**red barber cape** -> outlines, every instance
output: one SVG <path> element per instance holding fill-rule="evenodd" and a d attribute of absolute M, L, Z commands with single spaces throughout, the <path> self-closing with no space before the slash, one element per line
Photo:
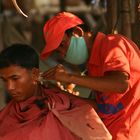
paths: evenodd
<path fill-rule="evenodd" d="M 74 98 L 76 97 L 71 97 L 65 94 L 62 94 L 57 91 L 46 89 L 41 97 L 32 97 L 27 100 L 23 102 L 18 103 L 13 100 L 0 112 L 0 140 L 92 140 L 101 135 L 101 139 L 107 140 L 111 139 L 111 137 L 107 130 L 93 109 L 85 102 L 80 99 Z M 98 125 L 95 124 L 94 116 L 97 121 Z M 91 135 L 96 135 L 94 136 Z"/>

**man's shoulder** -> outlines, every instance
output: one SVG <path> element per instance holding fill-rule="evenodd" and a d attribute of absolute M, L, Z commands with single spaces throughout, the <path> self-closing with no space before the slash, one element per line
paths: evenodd
<path fill-rule="evenodd" d="M 104 39 L 106 39 L 110 41 L 118 40 L 122 40 L 124 38 L 128 39 L 128 38 L 120 34 L 107 34 Z"/>

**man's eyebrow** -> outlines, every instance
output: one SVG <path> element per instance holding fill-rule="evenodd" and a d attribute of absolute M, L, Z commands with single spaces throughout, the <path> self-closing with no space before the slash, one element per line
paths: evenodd
<path fill-rule="evenodd" d="M 5 78 L 1 76 L 0 77 L 1 80 L 5 80 Z"/>
<path fill-rule="evenodd" d="M 10 78 L 17 77 L 19 75 L 12 75 L 7 78 Z"/>
<path fill-rule="evenodd" d="M 0 79 L 3 79 L 2 75 L 1 77 L 0 75 Z"/>
<path fill-rule="evenodd" d="M 13 78 L 19 76 L 17 75 L 12 75 L 10 76 L 6 78 Z M 0 79 L 4 79 L 2 80 L 7 79 L 2 76 L 0 76 Z"/>

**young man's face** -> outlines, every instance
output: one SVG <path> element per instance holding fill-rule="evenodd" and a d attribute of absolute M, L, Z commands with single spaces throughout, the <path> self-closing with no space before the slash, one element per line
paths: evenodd
<path fill-rule="evenodd" d="M 34 77 L 32 73 L 32 70 L 28 70 L 19 66 L 11 65 L 13 66 L 11 66 L 4 68 L 0 69 L 0 76 L 3 81 L 4 81 L 5 87 L 9 94 L 17 101 L 22 101 L 27 99 L 35 94 L 36 90 L 36 86 L 37 86 L 35 82 Z"/>

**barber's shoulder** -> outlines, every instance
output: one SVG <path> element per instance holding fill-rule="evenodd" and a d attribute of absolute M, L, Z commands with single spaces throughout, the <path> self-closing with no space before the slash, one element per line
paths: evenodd
<path fill-rule="evenodd" d="M 125 39 L 126 37 L 120 34 L 110 34 L 106 35 L 106 37 L 104 38 L 104 42 L 111 44 L 109 43 L 113 44 L 111 43 L 115 44 L 121 41 L 124 41 L 124 37 Z"/>
<path fill-rule="evenodd" d="M 120 34 L 108 34 L 107 33 L 106 38 L 111 40 L 116 39 L 122 39 L 124 36 Z"/>

